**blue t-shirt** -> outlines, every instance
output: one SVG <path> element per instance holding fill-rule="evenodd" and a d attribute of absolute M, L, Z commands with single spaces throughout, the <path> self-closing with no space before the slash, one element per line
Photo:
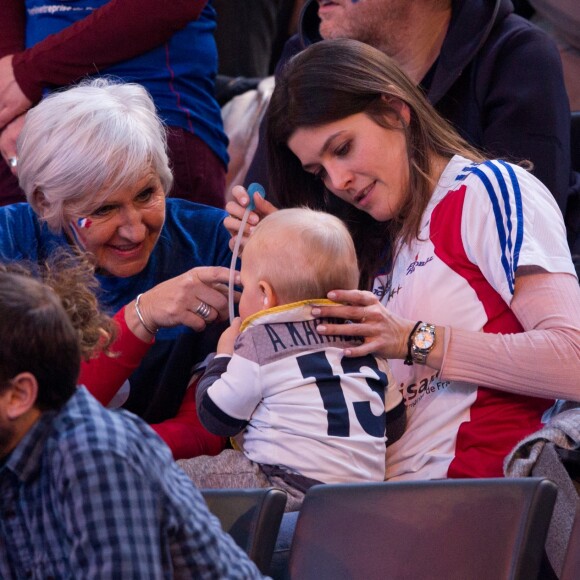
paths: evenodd
<path fill-rule="evenodd" d="M 171 198 L 166 200 L 166 219 L 159 239 L 144 270 L 137 275 L 125 278 L 97 275 L 100 286 L 99 303 L 108 314 L 114 314 L 138 295 L 165 281 L 198 266 L 230 266 L 231 254 L 228 245 L 230 236 L 223 224 L 225 211 L 183 200 Z M 155 343 L 129 380 L 131 387 L 129 398 L 124 406 L 151 423 L 159 422 L 175 415 L 180 405 L 191 374 L 192 366 L 214 350 L 224 324 L 212 324 L 204 332 L 196 333 L 184 326 L 162 329 L 157 334 Z M 69 243 L 63 234 L 53 234 L 44 223 L 40 223 L 32 208 L 25 203 L 0 207 L 0 259 L 8 262 L 24 260 L 34 263 L 41 263 L 58 247 L 68 247 Z"/>
<path fill-rule="evenodd" d="M 216 13 L 210 0 L 204 8 L 198 19 L 190 22 L 183 28 L 175 32 L 167 42 L 146 52 L 102 70 L 97 73 L 144 85 L 152 96 L 160 116 L 167 125 L 180 127 L 200 137 L 227 167 L 228 162 L 227 139 L 224 132 L 220 109 L 214 95 L 214 80 L 217 73 L 217 51 L 214 35 L 216 23 Z M 50 35 L 57 33 L 89 15 L 95 10 L 106 4 L 110 0 L 68 0 L 61 8 L 44 0 L 26 0 L 26 48 L 30 48 Z"/>

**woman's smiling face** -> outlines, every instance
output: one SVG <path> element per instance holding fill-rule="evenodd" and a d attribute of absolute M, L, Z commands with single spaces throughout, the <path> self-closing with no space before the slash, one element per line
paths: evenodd
<path fill-rule="evenodd" d="M 389 220 L 399 212 L 406 198 L 409 178 L 407 148 L 405 134 L 402 129 L 385 129 L 364 113 L 356 114 L 324 125 L 297 129 L 288 140 L 288 147 L 297 156 L 305 170 L 319 178 L 330 192 L 381 222 Z M 404 107 L 403 116 L 409 111 Z"/>
<path fill-rule="evenodd" d="M 123 278 L 138 274 L 145 268 L 158 239 L 165 220 L 165 194 L 157 173 L 151 169 L 147 169 L 132 185 L 123 188 L 110 195 L 104 203 L 89 215 L 71 218 L 69 232 L 80 246 L 95 257 L 97 268 L 110 275 Z"/>

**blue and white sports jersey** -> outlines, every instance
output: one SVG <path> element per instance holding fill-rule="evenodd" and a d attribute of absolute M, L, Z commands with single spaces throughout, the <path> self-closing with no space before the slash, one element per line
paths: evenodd
<path fill-rule="evenodd" d="M 538 266 L 550 272 L 574 273 L 561 213 L 549 191 L 534 177 L 522 168 L 500 161 L 475 163 L 456 155 L 446 167 L 424 214 L 419 239 L 398 254 L 390 283 L 383 278 L 376 281 L 375 293 L 383 292 L 382 301 L 391 311 L 408 319 L 426 321 L 452 329 L 505 334 L 522 332 L 522 327 L 510 309 L 517 268 L 524 266 Z M 402 360 L 392 360 L 391 369 L 405 400 L 407 411 L 407 429 L 401 438 L 388 448 L 386 476 L 390 479 L 432 479 L 450 477 L 485 477 L 502 476 L 502 460 L 521 439 L 539 428 L 542 414 L 553 401 L 510 394 L 472 384 L 441 379 L 441 372 L 426 365 L 405 366 Z"/>
<path fill-rule="evenodd" d="M 391 376 L 386 361 L 372 356 L 349 358 L 343 355 L 344 348 L 353 345 L 353 338 L 324 336 L 315 331 L 318 321 L 309 313 L 315 304 L 332 305 L 329 300 L 311 300 L 269 309 L 247 319 L 235 346 L 234 354 L 221 378 L 210 386 L 207 393 L 217 408 L 231 417 L 250 422 L 235 439 L 248 459 L 260 464 L 278 465 L 304 476 L 328 483 L 379 481 L 384 479 L 385 453 L 385 403 L 391 409 L 389 398 L 385 401 L 385 390 Z"/>

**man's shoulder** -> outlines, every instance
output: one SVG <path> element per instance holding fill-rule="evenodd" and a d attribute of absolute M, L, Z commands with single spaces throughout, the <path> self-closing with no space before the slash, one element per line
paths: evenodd
<path fill-rule="evenodd" d="M 550 57 L 557 53 L 555 43 L 540 27 L 514 13 L 510 1 L 500 0 L 495 4 L 482 0 L 472 0 L 462 3 L 451 22 L 442 50 L 447 66 L 464 67 L 469 61 L 478 62 L 499 59 L 506 59 L 511 62 L 530 53 L 534 55 L 547 53 Z"/>
<path fill-rule="evenodd" d="M 545 54 L 551 57 L 559 56 L 557 46 L 553 38 L 544 30 L 532 22 L 514 13 L 510 13 L 500 20 L 497 24 L 491 31 L 487 44 L 491 46 L 509 47 L 511 51 L 520 51 L 525 54 L 530 53 L 532 55 L 541 54 Z"/>
<path fill-rule="evenodd" d="M 61 412 L 56 416 L 52 430 L 52 439 L 54 447 L 60 454 L 71 458 L 93 456 L 108 454 L 129 462 L 139 469 L 150 470 L 151 462 L 157 460 L 162 462 L 170 460 L 170 452 L 154 432 L 142 419 L 124 410 L 107 410 L 82 386 L 77 391 Z M 147 455 L 147 467 L 144 459 Z"/>
<path fill-rule="evenodd" d="M 544 30 L 532 22 L 504 8 L 503 15 L 500 11 L 494 24 L 490 29 L 489 34 L 483 43 L 478 55 L 478 59 L 505 60 L 508 64 L 529 63 L 533 62 L 535 66 L 540 66 L 543 74 L 538 77 L 545 83 L 545 74 L 550 77 L 555 76 L 558 71 L 560 60 L 558 48 L 553 38 Z"/>

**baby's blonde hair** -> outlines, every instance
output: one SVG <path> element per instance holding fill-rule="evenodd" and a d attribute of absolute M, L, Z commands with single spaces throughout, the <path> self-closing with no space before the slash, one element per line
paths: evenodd
<path fill-rule="evenodd" d="M 244 251 L 246 255 L 253 254 L 257 277 L 270 283 L 274 289 L 281 304 L 309 299 L 324 298 L 329 291 L 336 289 L 357 289 L 359 280 L 359 270 L 353 240 L 344 223 L 338 218 L 327 213 L 302 207 L 279 210 L 269 215 L 260 222 L 251 235 Z"/>

